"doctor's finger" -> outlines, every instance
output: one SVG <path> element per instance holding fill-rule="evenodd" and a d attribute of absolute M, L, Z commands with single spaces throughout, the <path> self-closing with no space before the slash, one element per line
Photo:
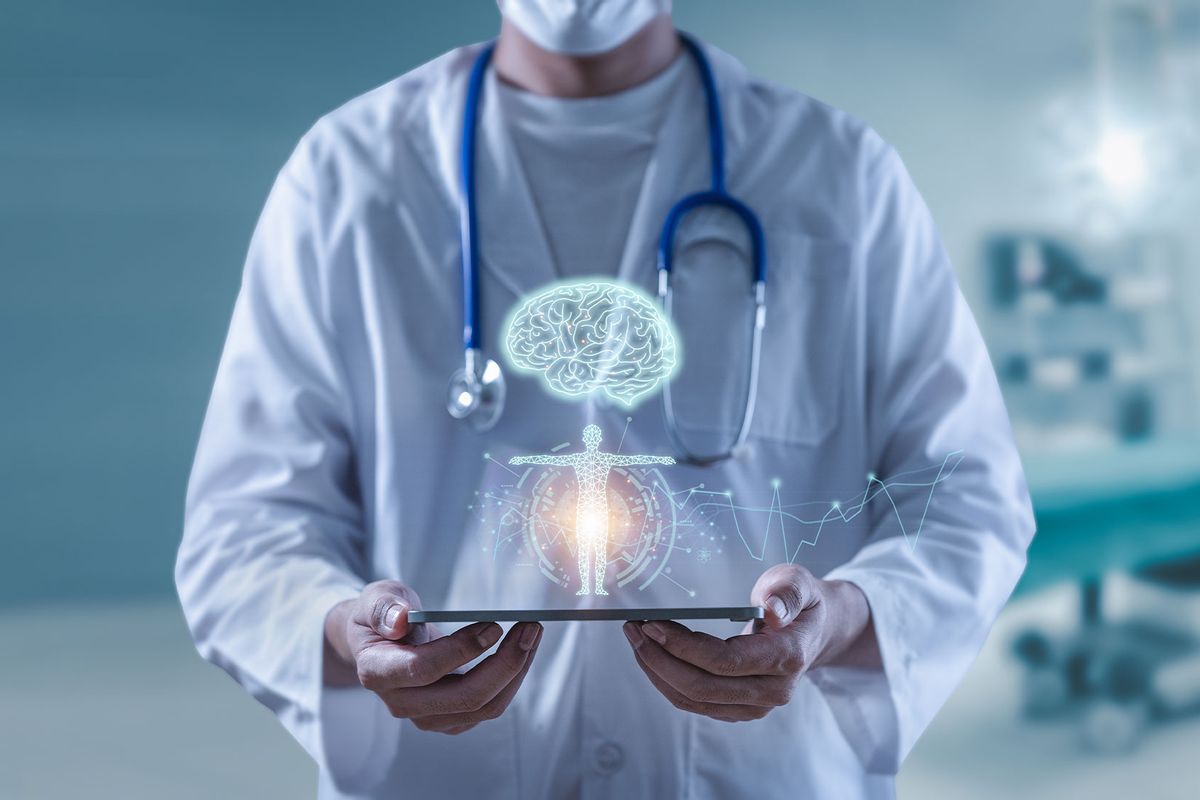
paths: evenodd
<path fill-rule="evenodd" d="M 447 636 L 437 626 L 432 623 L 418 623 L 410 625 L 409 633 L 402 641 L 403 644 L 412 645 L 422 645 Z"/>
<path fill-rule="evenodd" d="M 447 636 L 420 644 L 396 644 L 380 643 L 364 650 L 358 657 L 358 670 L 360 681 L 365 688 L 376 692 L 391 689 L 426 686 L 435 682 L 483 654 L 500 638 L 501 628 L 494 623 L 476 623 Z"/>
<path fill-rule="evenodd" d="M 482 722 L 498 718 L 508 707 L 519 689 L 533 662 L 541 637 L 539 630 L 535 643 L 519 673 L 491 700 L 474 712 L 414 718 L 413 722 L 419 729 L 455 734 L 464 732 Z"/>
<path fill-rule="evenodd" d="M 541 626 L 535 623 L 520 623 L 512 628 L 495 653 L 485 659 L 465 674 L 449 674 L 433 683 L 417 688 L 400 688 L 384 698 L 395 716 L 412 718 L 464 713 L 478 711 L 499 694 L 524 667 L 537 640 Z"/>
<path fill-rule="evenodd" d="M 744 635 L 723 639 L 690 629 L 676 622 L 651 622 L 641 625 L 640 632 L 659 644 L 664 650 L 682 661 L 692 664 L 714 675 L 734 677 L 749 676 L 782 676 L 792 674 L 796 671 L 790 648 L 784 647 L 782 642 L 773 637 L 761 635 Z"/>
<path fill-rule="evenodd" d="M 706 703 L 762 706 L 771 707 L 785 704 L 790 701 L 792 680 L 784 677 L 768 676 L 748 676 L 732 677 L 715 675 L 673 656 L 654 641 L 645 638 L 641 644 L 635 644 L 635 652 L 641 663 L 681 694 L 691 700 Z"/>
<path fill-rule="evenodd" d="M 660 677 L 644 662 L 639 653 L 635 652 L 635 659 L 652 684 L 672 705 L 681 710 L 713 718 L 720 721 L 733 722 L 761 719 L 770 711 L 770 707 L 745 705 L 708 703 L 696 701 L 685 696 Z"/>
<path fill-rule="evenodd" d="M 409 664 L 410 686 L 423 686 L 431 684 L 443 677 L 454 672 L 480 656 L 500 640 L 502 628 L 491 621 L 470 625 L 447 636 L 433 639 L 410 649 L 411 659 Z"/>

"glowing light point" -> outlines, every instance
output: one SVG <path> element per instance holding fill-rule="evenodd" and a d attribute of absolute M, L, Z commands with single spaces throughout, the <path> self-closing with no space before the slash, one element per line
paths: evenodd
<path fill-rule="evenodd" d="M 1146 157 L 1142 140 L 1138 135 L 1124 131 L 1110 132 L 1101 140 L 1097 153 L 1097 168 L 1102 179 L 1113 188 L 1121 190 L 1132 190 L 1138 188 L 1144 181 L 1147 172 Z"/>
<path fill-rule="evenodd" d="M 781 480 L 777 477 L 771 479 L 771 486 L 776 489 L 780 488 L 781 484 Z"/>
<path fill-rule="evenodd" d="M 611 467 L 676 463 L 671 456 L 623 455 L 599 451 L 598 446 L 602 438 L 601 430 L 597 425 L 589 424 L 584 428 L 582 437 L 585 447 L 583 452 L 562 455 L 550 454 L 512 457 L 509 462 L 513 465 L 526 464 L 565 466 L 573 467 L 577 477 L 578 493 L 576 513 L 576 528 L 578 565 L 581 584 L 578 595 L 592 594 L 589 578 L 594 561 L 595 583 L 595 595 L 607 595 L 604 585 L 609 527 L 609 514 L 606 484 Z"/>

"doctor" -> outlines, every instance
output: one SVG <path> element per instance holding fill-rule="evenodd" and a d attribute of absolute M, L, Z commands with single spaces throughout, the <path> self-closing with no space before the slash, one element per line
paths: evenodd
<path fill-rule="evenodd" d="M 762 550 L 714 535 L 711 561 L 671 554 L 671 579 L 613 590 L 613 600 L 636 606 L 762 604 L 768 611 L 762 628 L 739 633 L 724 622 L 691 629 L 675 623 L 470 625 L 452 633 L 407 622 L 410 608 L 565 606 L 575 593 L 491 555 L 478 529 L 478 499 L 508 481 L 508 457 L 545 451 L 594 423 L 633 452 L 673 454 L 658 400 L 629 411 L 549 396 L 535 380 L 509 373 L 506 410 L 486 433 L 446 414 L 446 378 L 462 362 L 458 160 L 466 84 L 481 47 L 458 49 L 347 104 L 315 124 L 278 176 L 256 230 L 196 456 L 175 577 L 197 648 L 273 711 L 320 765 L 320 797 L 890 797 L 900 763 L 969 666 L 1020 575 L 1034 527 L 1024 480 L 990 362 L 925 206 L 894 151 L 860 122 L 800 94 L 752 77 L 730 56 L 703 45 L 721 104 L 728 188 L 763 220 L 769 275 L 757 408 L 739 456 L 710 465 L 663 468 L 680 489 L 702 483 L 763 503 L 773 480 L 798 501 L 843 499 L 863 490 L 865 476 L 931 469 L 958 450 L 963 462 L 933 495 L 902 492 L 821 538 L 791 553 L 769 530 Z M 702 81 L 669 18 L 669 0 L 501 0 L 502 32 L 483 80 L 476 155 L 481 333 L 492 343 L 509 308 L 523 295 L 558 279 L 597 275 L 656 291 L 655 244 L 666 212 L 682 195 L 707 188 L 711 164 Z M 682 221 L 674 246 L 674 311 L 684 362 L 672 385 L 678 432 L 697 450 L 719 450 L 737 435 L 753 309 L 747 233 L 726 211 L 702 208 Z M 902 532 L 896 516 L 925 522 L 915 543 Z"/>

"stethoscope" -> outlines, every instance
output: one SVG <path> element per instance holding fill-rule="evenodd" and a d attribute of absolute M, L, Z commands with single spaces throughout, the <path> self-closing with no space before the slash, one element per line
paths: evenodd
<path fill-rule="evenodd" d="M 696 465 L 712 464 L 744 454 L 756 403 L 762 336 L 766 315 L 766 268 L 765 237 L 757 214 L 726 190 L 724 137 L 719 98 L 710 64 L 696 41 L 680 33 L 682 44 L 695 62 L 703 84 L 706 102 L 711 174 L 710 189 L 685 196 L 670 207 L 657 244 L 658 294 L 666 315 L 671 317 L 673 296 L 671 286 L 675 236 L 684 216 L 706 205 L 723 208 L 737 216 L 749 233 L 754 270 L 753 297 L 755 305 L 747 386 L 740 428 L 729 447 L 712 454 L 694 453 L 683 440 L 676 417 L 669 380 L 664 382 L 662 393 L 665 427 L 681 461 Z M 479 246 L 475 189 L 476 141 L 479 105 L 485 73 L 494 51 L 494 42 L 485 47 L 474 62 L 468 81 L 461 140 L 459 202 L 465 364 L 452 375 L 448 391 L 448 411 L 455 419 L 465 419 L 477 431 L 490 430 L 502 414 L 506 393 L 505 379 L 499 364 L 483 354 L 479 276 Z"/>

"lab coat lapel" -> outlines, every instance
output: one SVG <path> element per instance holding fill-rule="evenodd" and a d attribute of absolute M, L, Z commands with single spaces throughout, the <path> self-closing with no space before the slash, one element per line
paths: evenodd
<path fill-rule="evenodd" d="M 486 75 L 477 145 L 477 212 L 482 266 L 517 297 L 559 278 L 549 243 L 517 150 L 504 120 L 494 70 Z"/>
<path fill-rule="evenodd" d="M 652 154 L 648 162 L 617 274 L 621 281 L 641 287 L 653 293 L 657 288 L 656 249 L 663 222 L 670 208 L 683 196 L 707 188 L 709 180 L 709 166 L 703 93 L 695 70 L 691 69 L 684 88 L 673 95 L 666 107 Z M 690 56 L 683 54 L 682 58 L 688 59 L 691 68 Z"/>

